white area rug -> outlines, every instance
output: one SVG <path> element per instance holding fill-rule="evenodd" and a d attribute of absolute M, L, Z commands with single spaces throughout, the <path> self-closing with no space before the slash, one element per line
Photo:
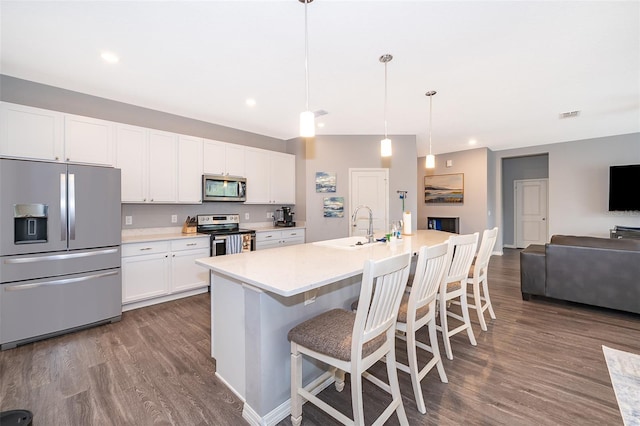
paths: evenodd
<path fill-rule="evenodd" d="M 640 355 L 626 352 L 602 346 L 604 355 L 617 401 L 625 426 L 640 426 Z"/>

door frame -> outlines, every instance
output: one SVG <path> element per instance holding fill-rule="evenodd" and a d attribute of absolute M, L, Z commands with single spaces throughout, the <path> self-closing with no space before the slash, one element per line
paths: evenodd
<path fill-rule="evenodd" d="M 544 215 L 544 219 L 546 223 L 546 236 L 545 243 L 549 238 L 549 225 L 548 220 L 549 204 L 548 200 L 549 196 L 549 191 L 548 178 L 537 178 L 535 179 L 517 179 L 513 181 L 514 203 L 514 208 L 513 212 L 514 216 L 513 220 L 514 228 L 514 234 L 513 248 L 518 248 L 518 226 L 519 222 L 518 207 L 518 196 L 516 190 L 518 183 L 531 182 L 544 182 L 546 187 L 546 197 L 545 204 L 546 210 Z"/>
<path fill-rule="evenodd" d="M 349 180 L 349 203 L 348 218 L 349 236 L 351 236 L 353 231 L 352 216 L 353 212 L 357 206 L 354 203 L 355 198 L 353 192 L 352 193 L 353 187 L 352 176 L 354 172 L 383 172 L 385 183 L 385 209 L 384 213 L 383 226 L 388 226 L 389 220 L 389 204 L 390 200 L 389 193 L 389 168 L 348 168 Z"/>

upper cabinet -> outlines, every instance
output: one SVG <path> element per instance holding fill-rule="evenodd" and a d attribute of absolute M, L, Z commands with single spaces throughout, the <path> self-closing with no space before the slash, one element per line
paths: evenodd
<path fill-rule="evenodd" d="M 122 202 L 139 203 L 146 202 L 148 190 L 148 130 L 140 127 L 118 124 L 116 131 L 116 148 L 117 156 L 116 167 L 121 168 L 121 198 Z"/>
<path fill-rule="evenodd" d="M 64 144 L 63 135 L 64 117 L 62 113 L 26 106 L 2 102 L 0 106 L 0 155 L 13 157 L 41 159 L 55 161 L 62 161 L 64 153 Z"/>
<path fill-rule="evenodd" d="M 116 166 L 121 169 L 122 203 L 173 203 L 177 202 L 178 138 L 177 134 L 122 124 L 118 124 L 116 134 L 117 159 Z"/>
<path fill-rule="evenodd" d="M 103 120 L 69 114 L 65 114 L 65 130 L 64 134 L 65 146 L 65 160 L 69 162 L 80 163 L 86 163 L 113 166 L 115 162 L 114 135 L 115 127 L 115 123 Z"/>
<path fill-rule="evenodd" d="M 178 156 L 177 160 L 178 166 L 178 177 L 177 181 L 178 199 L 178 203 L 200 203 L 202 198 L 203 150 L 203 142 L 201 138 L 181 135 L 178 140 Z"/>
<path fill-rule="evenodd" d="M 254 148 L 246 148 L 246 166 L 247 192 L 246 203 L 251 204 L 295 204 L 295 156 L 290 154 L 283 153 Z"/>
<path fill-rule="evenodd" d="M 206 174 L 236 176 L 244 177 L 246 169 L 245 158 L 245 147 L 241 145 L 231 144 L 213 140 L 204 139 L 203 144 L 203 173 Z"/>

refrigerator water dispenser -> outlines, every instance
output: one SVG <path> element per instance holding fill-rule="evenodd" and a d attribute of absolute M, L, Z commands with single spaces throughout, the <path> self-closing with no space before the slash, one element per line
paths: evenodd
<path fill-rule="evenodd" d="M 43 204 L 16 204 L 14 207 L 14 244 L 47 243 L 47 237 L 48 206 Z"/>

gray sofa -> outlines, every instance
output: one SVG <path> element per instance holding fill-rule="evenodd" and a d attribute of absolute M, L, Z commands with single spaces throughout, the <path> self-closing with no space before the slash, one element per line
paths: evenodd
<path fill-rule="evenodd" d="M 531 295 L 536 295 L 636 313 L 640 313 L 640 240 L 630 239 L 613 239 L 577 236 L 554 235 L 547 245 L 531 245 L 520 253 L 521 279 L 521 290 L 523 299 L 528 301 Z"/>

